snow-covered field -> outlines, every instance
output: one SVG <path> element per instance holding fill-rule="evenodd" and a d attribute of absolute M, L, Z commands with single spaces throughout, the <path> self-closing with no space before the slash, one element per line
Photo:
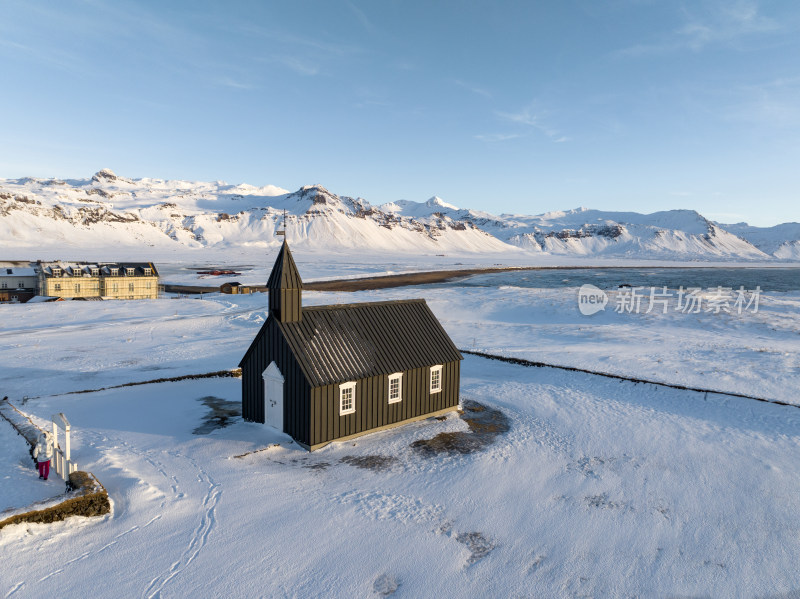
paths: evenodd
<path fill-rule="evenodd" d="M 30 447 L 24 438 L 15 431 L 6 421 L 2 420 L 0 424 L 0 447 L 4 448 L 0 454 L 0 481 L 2 481 L 2 492 L 0 492 L 0 520 L 4 519 L 2 513 L 8 509 L 25 507 L 33 503 L 49 499 L 64 492 L 65 487 L 64 481 L 53 473 L 46 482 L 39 479 L 37 470 L 29 452 Z"/>
<path fill-rule="evenodd" d="M 425 297 L 459 347 L 587 369 L 697 387 L 741 393 L 800 404 L 800 292 L 761 294 L 758 312 L 685 314 L 678 311 L 623 314 L 615 312 L 617 292 L 611 292 L 607 310 L 587 318 L 577 310 L 577 288 L 552 289 L 455 287 L 430 289 L 423 286 L 350 293 L 304 292 L 304 302 L 310 305 Z M 1 307 L 5 317 L 0 332 L 0 390 L 12 397 L 37 396 L 74 390 L 95 389 L 115 384 L 235 368 L 264 319 L 265 293 L 241 296 L 208 294 L 202 298 L 167 299 L 158 301 L 66 302 Z"/>
<path fill-rule="evenodd" d="M 467 431 L 460 417 L 415 424 L 306 453 L 265 427 L 240 421 L 196 435 L 214 405 L 223 410 L 239 401 L 239 380 L 215 379 L 156 384 L 70 395 L 63 392 L 235 367 L 264 318 L 264 294 L 135 302 L 74 302 L 0 307 L 0 389 L 38 418 L 63 410 L 74 424 L 74 459 L 97 475 L 114 501 L 114 514 L 99 520 L 76 519 L 56 525 L 18 525 L 0 530 L 0 591 L 3 597 L 86 596 L 90 581 L 100 581 L 117 596 L 367 596 L 396 587 L 396 597 L 457 596 L 792 596 L 800 590 L 800 409 L 611 380 L 586 374 L 522 367 L 466 356 L 461 396 L 505 413 L 511 429 L 481 451 L 463 455 L 422 455 L 409 446 L 444 431 Z M 309 305 L 425 296 L 459 347 L 797 402 L 800 293 L 763 295 L 758 315 L 617 314 L 610 310 L 589 318 L 578 314 L 574 289 L 405 288 L 357 293 L 304 293 Z M 37 474 L 11 465 L 14 481 Z M 5 502 L 10 487 L 5 478 L 0 495 Z M 241 458 L 234 456 L 280 444 Z"/>

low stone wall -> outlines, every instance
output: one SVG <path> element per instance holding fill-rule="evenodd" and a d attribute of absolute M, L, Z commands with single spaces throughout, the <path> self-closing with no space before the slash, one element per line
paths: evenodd
<path fill-rule="evenodd" d="M 100 482 L 90 473 L 82 471 L 76 471 L 69 475 L 68 487 L 72 489 L 65 494 L 54 499 L 29 506 L 25 512 L 14 514 L 0 521 L 0 529 L 6 526 L 21 523 L 50 523 L 62 521 L 71 516 L 80 516 L 89 517 L 105 515 L 111 511 L 111 507 L 107 492 Z"/>
<path fill-rule="evenodd" d="M 0 416 L 8 422 L 32 447 L 36 444 L 38 437 L 42 431 L 33 422 L 29 417 L 20 411 L 5 397 L 0 402 Z"/>
<path fill-rule="evenodd" d="M 111 511 L 111 504 L 106 490 L 92 473 L 81 471 L 70 473 L 67 485 L 68 491 L 63 495 L 22 508 L 26 511 L 13 510 L 5 519 L 0 513 L 0 529 L 8 525 L 24 522 L 39 523 L 50 523 L 64 520 L 71 516 L 82 516 L 86 517 L 101 516 Z M 6 399 L 0 400 L 0 417 L 9 423 L 33 448 L 41 431 L 29 417 L 20 411 Z"/>

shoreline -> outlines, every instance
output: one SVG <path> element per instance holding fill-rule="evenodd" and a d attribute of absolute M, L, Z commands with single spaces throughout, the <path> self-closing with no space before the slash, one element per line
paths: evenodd
<path fill-rule="evenodd" d="M 433 271 L 355 278 L 336 279 L 303 283 L 303 289 L 310 291 L 343 291 L 348 292 L 443 282 L 472 275 L 521 270 L 534 270 L 545 269 L 550 267 L 487 267 L 471 269 Z M 204 293 L 219 292 L 220 287 L 164 284 L 165 292 L 200 294 Z M 267 290 L 266 285 L 244 285 L 253 290 L 262 292 Z M 571 269 L 580 267 L 563 267 Z"/>
<path fill-rule="evenodd" d="M 310 291 L 351 292 L 367 290 L 385 289 L 406 286 L 440 283 L 475 275 L 517 271 L 556 270 L 595 270 L 618 269 L 641 269 L 641 266 L 511 266 L 507 267 L 488 267 L 431 271 L 353 278 L 347 278 L 305 282 L 302 289 Z M 220 292 L 220 286 L 207 286 L 164 284 L 165 292 L 174 293 L 195 294 Z M 706 268 L 719 268 L 719 266 L 660 266 L 655 268 L 663 269 Z M 254 291 L 265 292 L 268 288 L 264 285 L 244 285 Z M 786 266 L 782 268 L 797 268 L 794 266 Z"/>

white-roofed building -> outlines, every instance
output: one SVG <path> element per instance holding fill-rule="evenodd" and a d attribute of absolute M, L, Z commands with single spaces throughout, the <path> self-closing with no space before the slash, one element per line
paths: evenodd
<path fill-rule="evenodd" d="M 0 303 L 19 303 L 26 302 L 36 294 L 37 284 L 37 274 L 35 268 L 27 267 L 5 266 L 0 269 Z"/>

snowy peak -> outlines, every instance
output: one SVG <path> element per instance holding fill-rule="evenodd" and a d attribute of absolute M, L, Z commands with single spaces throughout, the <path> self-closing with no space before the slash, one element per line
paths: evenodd
<path fill-rule="evenodd" d="M 192 248 L 266 247 L 279 244 L 282 238 L 276 235 L 286 214 L 286 231 L 293 244 L 326 249 L 380 249 L 395 252 L 439 253 L 446 252 L 503 252 L 519 250 L 466 223 L 443 217 L 417 218 L 381 211 L 363 199 L 336 195 L 321 185 L 305 186 L 294 192 L 272 186 L 230 185 L 222 181 L 210 182 L 168 181 L 157 179 L 124 179 L 109 169 L 103 169 L 90 178 L 56 183 L 32 179 L 0 180 L 0 235 L 15 247 L 41 247 L 43 238 L 54 248 L 117 245 Z"/>
<path fill-rule="evenodd" d="M 104 168 L 88 179 L 48 180 L 28 178 L 0 181 L 0 236 L 11 249 L 49 247 L 106 247 L 113 245 L 168 247 L 179 249 L 268 247 L 280 244 L 282 238 L 276 235 L 286 214 L 286 231 L 293 244 L 334 251 L 355 249 L 421 253 L 469 252 L 493 253 L 522 252 L 557 255 L 696 260 L 800 259 L 800 224 L 789 223 L 768 229 L 713 223 L 694 210 L 669 210 L 648 214 L 594 210 L 584 207 L 535 215 L 500 215 L 460 208 L 435 196 L 423 202 L 403 200 L 375 206 L 365 199 L 340 196 L 318 184 L 305 186 L 293 192 L 273 186 L 147 179 L 126 179 Z"/>
<path fill-rule="evenodd" d="M 446 202 L 436 195 L 424 202 L 418 202 L 406 200 L 401 200 L 377 206 L 382 211 L 414 218 L 423 218 L 438 215 L 467 213 L 470 211 L 463 211 L 456 206 Z"/>
<path fill-rule="evenodd" d="M 287 199 L 295 202 L 297 208 L 301 213 L 318 212 L 341 209 L 343 206 L 341 199 L 321 185 L 312 185 L 302 187 L 297 191 L 289 195 Z"/>
<path fill-rule="evenodd" d="M 746 223 L 728 224 L 716 224 L 720 227 L 748 241 L 761 250 L 780 259 L 791 260 L 800 260 L 800 223 L 792 222 L 780 224 L 772 227 L 757 227 L 751 226 Z"/>
<path fill-rule="evenodd" d="M 430 207 L 436 209 L 440 209 L 458 211 L 459 208 L 451 204 L 447 203 L 437 196 L 433 196 L 433 197 L 426 201 L 425 204 Z"/>
<path fill-rule="evenodd" d="M 573 209 L 566 211 L 552 211 L 542 214 L 541 218 L 545 220 L 553 220 L 566 218 L 574 215 L 583 213 L 589 211 L 589 209 L 584 207 L 578 207 L 580 208 Z"/>
<path fill-rule="evenodd" d="M 517 245 L 534 251 L 566 255 L 600 255 L 626 257 L 647 257 L 665 259 L 770 259 L 768 255 L 745 240 L 733 235 L 706 219 L 694 210 L 674 210 L 643 214 L 632 212 L 608 212 L 582 208 L 577 210 L 549 212 L 538 216 L 507 215 L 501 231 L 493 232 L 489 226 L 483 227 Z"/>
<path fill-rule="evenodd" d="M 118 177 L 111 169 L 105 168 L 94 174 L 91 180 L 94 182 L 113 181 L 117 181 Z"/>

